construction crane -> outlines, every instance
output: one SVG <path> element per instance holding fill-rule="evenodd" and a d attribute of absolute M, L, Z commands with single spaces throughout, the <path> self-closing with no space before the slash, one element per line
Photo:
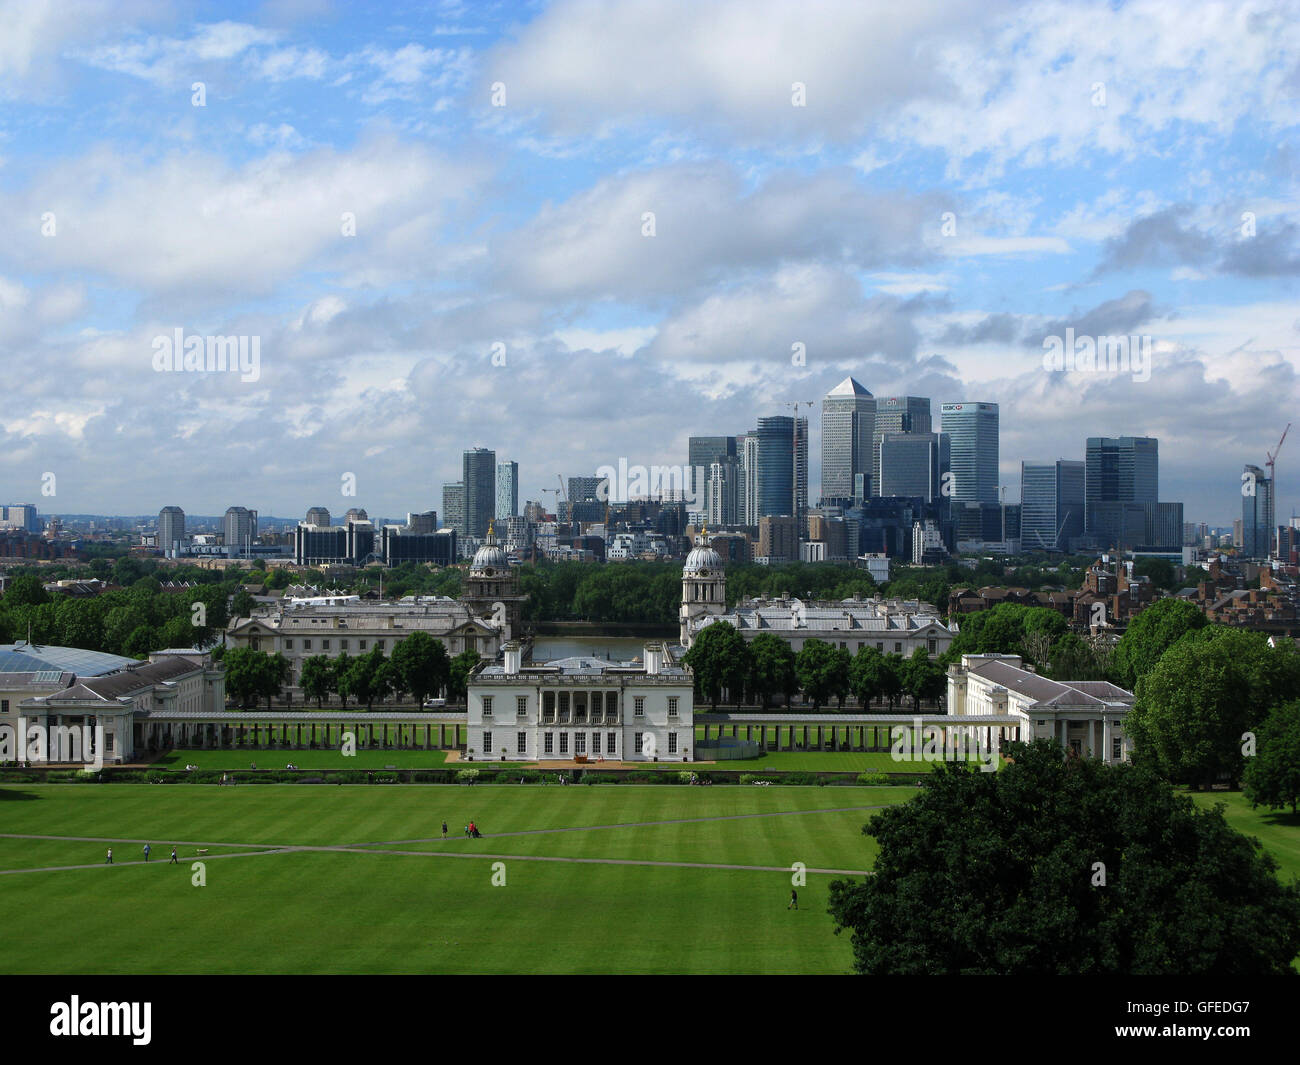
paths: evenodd
<path fill-rule="evenodd" d="M 1269 503 L 1273 513 L 1269 516 L 1270 523 L 1269 534 L 1270 549 L 1272 549 L 1274 537 L 1278 535 L 1275 525 L 1276 506 L 1278 489 L 1275 467 L 1275 459 L 1279 453 L 1292 424 L 1288 423 L 1278 443 L 1272 452 L 1266 452 L 1267 458 L 1266 465 L 1269 471 L 1270 489 Z M 1280 542 L 1277 547 L 1280 549 Z"/>

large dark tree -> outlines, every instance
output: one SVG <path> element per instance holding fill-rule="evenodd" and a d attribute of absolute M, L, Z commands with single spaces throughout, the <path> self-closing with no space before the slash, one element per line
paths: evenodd
<path fill-rule="evenodd" d="M 1248 758 L 1243 778 L 1243 793 L 1252 805 L 1280 809 L 1289 805 L 1293 816 L 1300 801 L 1300 700 L 1294 700 L 1273 709 L 1258 731 L 1256 738 L 1257 749 L 1253 757 Z"/>
<path fill-rule="evenodd" d="M 1155 668 L 1139 681 L 1134 708 L 1126 722 L 1135 745 L 1135 755 L 1175 783 L 1203 786 L 1223 781 L 1235 786 L 1245 768 L 1243 749 L 1244 735 L 1263 723 L 1271 708 L 1293 697 L 1300 688 L 1300 654 L 1287 644 L 1273 649 L 1261 634 L 1216 625 L 1186 636 L 1163 654 Z"/>
<path fill-rule="evenodd" d="M 924 648 L 917 647 L 911 656 L 903 662 L 899 678 L 903 691 L 913 699 L 914 709 L 919 713 L 921 701 L 937 702 L 946 690 L 946 674 L 942 665 L 931 659 Z"/>
<path fill-rule="evenodd" d="M 765 709 L 771 697 L 780 694 L 788 698 L 798 687 L 795 653 L 786 641 L 772 633 L 760 633 L 749 643 L 750 661 L 749 691 L 759 698 Z"/>
<path fill-rule="evenodd" d="M 740 703 L 750 671 L 750 653 L 743 637 L 729 622 L 719 621 L 704 627 L 695 637 L 690 648 L 682 658 L 682 663 L 693 671 L 696 697 L 707 700 L 714 709 L 725 691 L 729 692 L 734 702 Z"/>
<path fill-rule="evenodd" d="M 1132 620 L 1116 647 L 1113 666 L 1117 683 L 1129 690 L 1134 690 L 1139 679 L 1152 671 L 1164 653 L 1188 632 L 1204 628 L 1206 624 L 1205 614 L 1192 603 L 1179 599 L 1169 598 L 1158 601 L 1145 609 Z"/>
<path fill-rule="evenodd" d="M 1058 746 L 1043 740 L 1013 747 L 1013 763 L 992 774 L 954 762 L 939 765 L 918 797 L 877 814 L 863 830 L 880 844 L 873 876 L 832 882 L 830 909 L 838 930 L 851 931 L 856 972 L 879 975 L 948 974 L 1110 975 L 1161 974 L 1233 976 L 1288 973 L 1300 947 L 1300 887 L 1279 882 L 1275 863 L 1255 841 L 1229 828 L 1220 810 L 1203 810 L 1145 768 L 1062 757 Z"/>
<path fill-rule="evenodd" d="M 450 662 L 447 690 L 447 699 L 448 703 L 465 701 L 467 697 L 468 680 L 482 660 L 478 652 L 472 649 L 467 649 L 454 656 Z"/>
<path fill-rule="evenodd" d="M 815 709 L 829 699 L 849 690 L 849 662 L 848 655 L 840 655 L 834 646 L 817 638 L 808 638 L 796 656 L 796 669 L 800 685 L 806 697 L 812 701 Z"/>
<path fill-rule="evenodd" d="M 450 674 L 450 659 L 443 644 L 425 632 L 417 631 L 401 640 L 394 650 L 390 663 L 400 678 L 400 686 L 414 695 L 417 706 L 422 706 L 426 698 L 442 690 L 447 684 Z"/>

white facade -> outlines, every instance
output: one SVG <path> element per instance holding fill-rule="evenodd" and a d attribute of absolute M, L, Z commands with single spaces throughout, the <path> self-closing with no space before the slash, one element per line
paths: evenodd
<path fill-rule="evenodd" d="M 466 754 L 475 761 L 504 761 L 571 762 L 580 755 L 588 761 L 659 762 L 690 761 L 693 744 L 693 677 L 687 669 L 676 664 L 662 645 L 648 644 L 640 662 L 616 663 L 589 657 L 576 657 L 535 664 L 522 664 L 517 643 L 506 644 L 503 664 L 483 667 L 469 679 Z"/>
<path fill-rule="evenodd" d="M 949 668 L 947 705 L 950 716 L 1009 715 L 1022 719 L 1020 735 L 1026 742 L 1039 738 L 1053 739 L 1077 755 L 1099 758 L 1110 764 L 1131 760 L 1132 744 L 1125 725 L 1134 700 L 1133 694 L 1105 681 L 1053 681 L 1023 668 L 1019 655 L 963 655 L 960 664 Z"/>

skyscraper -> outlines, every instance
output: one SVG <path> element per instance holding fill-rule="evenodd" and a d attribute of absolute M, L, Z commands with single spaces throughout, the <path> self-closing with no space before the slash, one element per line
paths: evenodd
<path fill-rule="evenodd" d="M 997 504 L 999 500 L 999 409 L 997 404 L 965 401 L 941 404 L 941 431 L 949 435 L 952 479 L 950 499 L 955 503 L 974 502 Z"/>
<path fill-rule="evenodd" d="M 719 527 L 729 526 L 738 523 L 740 476 L 740 464 L 733 459 L 722 461 L 716 461 L 710 466 L 707 484 L 707 519 L 709 524 Z"/>
<path fill-rule="evenodd" d="M 929 502 L 939 498 L 941 491 L 941 477 L 946 459 L 946 435 L 927 432 L 888 432 L 880 435 L 879 454 L 880 497 L 919 497 Z"/>
<path fill-rule="evenodd" d="M 1272 551 L 1275 516 L 1273 481 L 1262 468 L 1252 465 L 1245 465 L 1242 492 L 1242 552 L 1245 557 L 1257 559 L 1267 558 Z"/>
<path fill-rule="evenodd" d="M 463 453 L 463 481 L 465 489 L 465 523 L 468 536 L 476 538 L 485 537 L 494 514 L 496 501 L 495 491 L 496 456 L 494 451 L 484 448 L 474 448 Z"/>
<path fill-rule="evenodd" d="M 166 506 L 159 512 L 158 525 L 158 546 L 166 557 L 175 557 L 184 546 L 186 540 L 185 525 L 185 514 L 179 506 Z"/>
<path fill-rule="evenodd" d="M 739 523 L 749 526 L 757 526 L 759 518 L 757 488 L 758 472 L 758 432 L 749 432 L 738 437 L 737 451 L 740 459 L 741 485 L 738 492 L 739 500 Z"/>
<path fill-rule="evenodd" d="M 312 507 L 307 510 L 305 520 L 305 524 L 321 527 L 329 527 L 331 524 L 331 518 L 330 511 L 325 507 Z"/>
<path fill-rule="evenodd" d="M 466 529 L 465 486 L 463 481 L 444 483 L 442 487 L 442 522 L 444 527 L 454 529 L 460 537 L 467 535 Z"/>
<path fill-rule="evenodd" d="M 733 436 L 690 436 L 688 440 L 688 470 L 682 486 L 699 503 L 701 510 L 707 513 L 709 508 L 707 485 L 710 469 L 713 463 L 737 458 L 737 438 Z"/>
<path fill-rule="evenodd" d="M 518 462 L 507 460 L 496 464 L 496 497 L 495 516 L 500 519 L 518 516 Z"/>
<path fill-rule="evenodd" d="M 1117 438 L 1091 437 L 1087 439 L 1085 478 L 1085 531 L 1099 540 L 1103 547 L 1126 545 L 1133 546 L 1132 519 L 1124 518 L 1125 504 L 1156 504 L 1158 500 L 1158 442 L 1155 438 L 1126 436 Z"/>
<path fill-rule="evenodd" d="M 771 515 L 796 516 L 795 493 L 795 419 L 789 416 L 772 416 L 759 419 L 756 433 L 758 440 L 756 492 L 759 518 Z"/>
<path fill-rule="evenodd" d="M 872 474 L 871 454 L 876 423 L 876 402 L 869 391 L 853 378 L 848 377 L 829 392 L 822 401 L 822 462 L 821 501 L 825 503 L 835 500 L 852 500 L 855 493 L 855 476 Z"/>
<path fill-rule="evenodd" d="M 886 496 L 891 494 L 880 489 L 882 477 L 880 466 L 880 443 L 883 433 L 928 433 L 932 431 L 930 399 L 925 397 L 902 396 L 875 398 L 875 419 L 871 450 L 871 496 Z"/>
<path fill-rule="evenodd" d="M 224 543 L 228 557 L 243 556 L 257 539 L 258 531 L 258 512 L 239 506 L 232 506 L 226 511 L 223 521 Z"/>
<path fill-rule="evenodd" d="M 1054 463 L 1021 462 L 1021 519 L 1020 524 L 1022 544 L 1026 550 L 1067 550 L 1070 540 L 1084 534 L 1085 462 L 1059 460 Z"/>

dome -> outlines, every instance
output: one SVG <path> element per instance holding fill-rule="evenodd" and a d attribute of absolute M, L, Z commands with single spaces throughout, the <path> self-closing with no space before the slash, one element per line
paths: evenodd
<path fill-rule="evenodd" d="M 698 546 L 691 550 L 687 557 L 683 571 L 684 576 L 704 576 L 721 573 L 724 567 L 722 558 L 710 545 Z"/>
<path fill-rule="evenodd" d="M 483 545 L 478 548 L 471 563 L 471 575 L 491 576 L 509 573 L 509 559 L 503 548 L 497 544 L 494 532 L 494 523 L 490 523 L 487 537 Z"/>

